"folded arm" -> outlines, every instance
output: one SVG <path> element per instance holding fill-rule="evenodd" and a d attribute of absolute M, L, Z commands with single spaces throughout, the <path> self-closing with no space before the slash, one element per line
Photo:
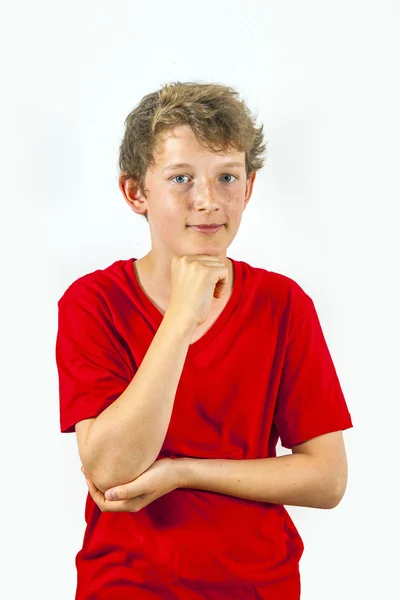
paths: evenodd
<path fill-rule="evenodd" d="M 327 509 L 335 508 L 343 497 L 347 483 L 347 463 L 342 431 L 337 431 L 314 438 L 292 448 L 293 454 L 269 458 L 240 460 L 222 459 L 203 459 L 183 458 L 178 460 L 181 471 L 180 487 L 206 490 L 251 500 L 288 505 Z"/>

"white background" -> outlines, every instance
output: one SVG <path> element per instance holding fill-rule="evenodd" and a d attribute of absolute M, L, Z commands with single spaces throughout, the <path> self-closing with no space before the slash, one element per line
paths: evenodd
<path fill-rule="evenodd" d="M 9 2 L 1 17 L 2 102 L 1 119 L 1 218 L 2 478 L 2 569 L 0 596 L 9 600 L 31 598 L 73 599 L 76 585 L 75 556 L 83 542 L 86 489 L 74 435 L 59 433 L 58 379 L 54 353 L 57 324 L 57 300 L 75 278 L 122 258 L 141 257 L 151 248 L 147 222 L 128 209 L 117 184 L 118 148 L 123 135 L 123 120 L 143 96 L 169 81 L 202 80 L 234 85 L 264 126 L 268 147 L 267 163 L 256 179 L 253 195 L 228 256 L 286 275 L 296 280 L 314 300 L 355 426 L 344 433 L 349 465 L 348 487 L 342 502 L 333 510 L 287 507 L 306 545 L 301 562 L 302 600 L 400 598 L 398 570 L 400 532 L 398 519 L 399 309 L 400 96 L 399 91 L 400 23 L 398 1 L 280 1 L 182 2 L 75 1 L 65 2 Z"/>

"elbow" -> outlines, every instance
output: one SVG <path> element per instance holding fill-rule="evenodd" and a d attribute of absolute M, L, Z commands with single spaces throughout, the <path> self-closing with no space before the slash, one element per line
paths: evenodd
<path fill-rule="evenodd" d="M 104 478 L 103 474 L 99 474 L 95 473 L 94 476 L 90 477 L 95 487 L 104 494 L 104 493 L 114 485 L 110 485 L 108 481 Z"/>
<path fill-rule="evenodd" d="M 86 460 L 84 462 L 81 457 L 82 464 L 84 468 L 86 477 L 92 481 L 95 487 L 103 493 L 112 487 L 121 483 L 122 482 L 116 482 L 116 472 L 115 465 L 108 463 L 106 464 L 100 460 L 98 456 L 94 457 L 93 455 L 90 457 L 86 456 Z"/>
<path fill-rule="evenodd" d="M 128 462 L 124 459 L 124 455 L 112 452 L 102 444 L 97 442 L 97 440 L 92 438 L 91 445 L 87 443 L 80 453 L 81 461 L 87 477 L 92 481 L 95 487 L 103 493 L 113 487 L 127 483 L 133 480 L 141 474 L 145 469 L 139 472 L 141 461 L 132 460 Z"/>
<path fill-rule="evenodd" d="M 118 461 L 116 461 L 110 465 L 100 465 L 96 468 L 92 469 L 92 473 L 93 477 L 89 476 L 92 480 L 95 486 L 103 493 L 112 488 L 121 485 L 131 482 L 141 475 L 149 467 L 142 468 L 140 464 L 128 472 L 121 467 L 118 467 Z"/>
<path fill-rule="evenodd" d="M 347 482 L 335 486 L 332 492 L 325 502 L 321 508 L 326 509 L 333 509 L 337 507 L 343 499 L 347 486 Z"/>
<path fill-rule="evenodd" d="M 92 436 L 90 442 L 85 445 L 85 451 L 81 452 L 81 459 L 86 473 L 96 487 L 103 493 L 113 487 L 131 482 L 138 477 L 152 465 L 158 456 L 143 456 L 142 452 L 138 451 L 129 456 L 129 460 L 127 460 L 127 452 L 120 448 L 117 450 L 112 450 L 105 444 L 103 440 Z"/>
<path fill-rule="evenodd" d="M 136 477 L 131 477 L 131 479 L 124 477 L 124 473 L 117 472 L 117 469 L 111 465 L 109 466 L 98 465 L 97 467 L 88 472 L 88 476 L 93 482 L 96 488 L 104 494 L 107 490 L 111 488 L 133 480 Z"/>
<path fill-rule="evenodd" d="M 93 483 L 95 487 L 103 493 L 113 486 L 108 486 L 108 481 L 106 477 L 104 477 L 104 470 L 100 468 L 95 468 L 92 464 L 87 461 L 83 462 L 82 460 L 82 464 L 84 468 L 85 473 L 85 477 L 89 478 Z"/>

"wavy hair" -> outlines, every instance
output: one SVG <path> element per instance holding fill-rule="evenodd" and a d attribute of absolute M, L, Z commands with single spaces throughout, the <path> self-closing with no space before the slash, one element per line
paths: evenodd
<path fill-rule="evenodd" d="M 119 168 L 123 181 L 135 178 L 140 189 L 146 199 L 144 184 L 147 169 L 156 163 L 158 145 L 173 127 L 184 124 L 190 127 L 201 145 L 214 152 L 232 150 L 245 153 L 245 162 L 247 178 L 264 166 L 267 143 L 263 137 L 263 125 L 256 127 L 255 119 L 244 101 L 239 98 L 239 94 L 234 88 L 218 83 L 186 82 L 171 82 L 165 84 L 158 90 L 146 95 L 124 120 L 125 131 L 119 150 Z M 143 217 L 148 221 L 147 214 Z"/>

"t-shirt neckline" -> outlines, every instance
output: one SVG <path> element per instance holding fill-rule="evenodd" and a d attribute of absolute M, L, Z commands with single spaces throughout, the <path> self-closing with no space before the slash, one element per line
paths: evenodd
<path fill-rule="evenodd" d="M 230 298 L 215 322 L 212 325 L 199 339 L 189 345 L 188 350 L 188 356 L 194 355 L 201 351 L 205 348 L 213 341 L 223 328 L 235 309 L 241 297 L 243 286 L 243 266 L 241 261 L 237 261 L 227 256 L 232 262 L 234 277 L 233 286 Z M 138 258 L 131 258 L 126 261 L 127 270 L 137 294 L 140 298 L 143 305 L 150 315 L 153 322 L 157 330 L 163 319 L 164 316 L 146 294 L 140 285 L 137 279 L 133 263 Z"/>

